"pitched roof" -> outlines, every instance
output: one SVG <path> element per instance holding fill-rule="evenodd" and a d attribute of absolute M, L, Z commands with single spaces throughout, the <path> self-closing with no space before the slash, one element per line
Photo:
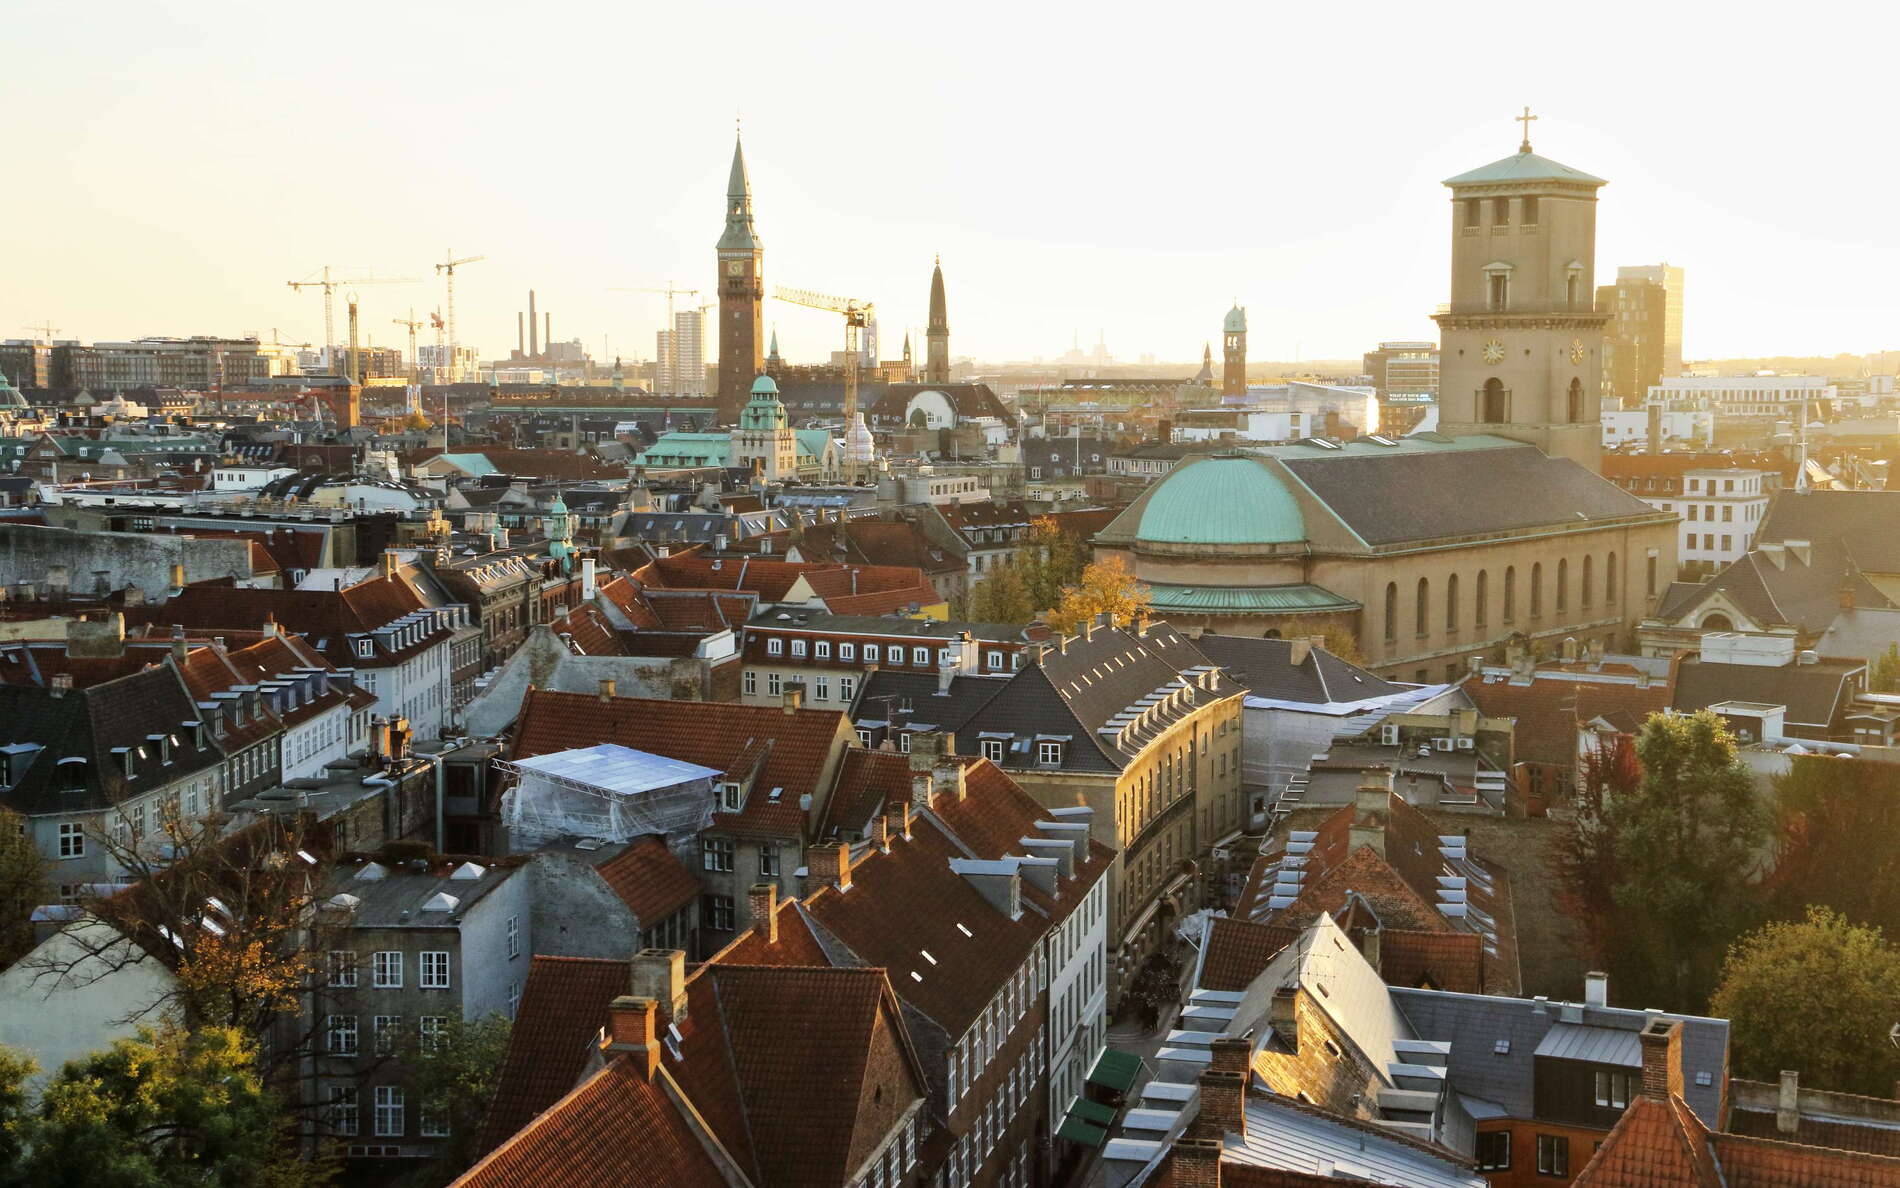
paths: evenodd
<path fill-rule="evenodd" d="M 1792 663 L 1779 666 L 1705 662 L 1699 657 L 1687 656 L 1678 663 L 1671 707 L 1682 712 L 1692 712 L 1725 701 L 1748 701 L 1786 706 L 1786 723 L 1819 727 L 1829 725 L 1852 697 L 1854 677 L 1865 672 L 1865 661 L 1823 661 L 1812 664 Z"/>
<path fill-rule="evenodd" d="M 1403 689 L 1317 646 L 1308 647 L 1306 656 L 1297 665 L 1291 662 L 1296 640 L 1204 634 L 1195 639 L 1195 646 L 1214 663 L 1219 665 L 1252 696 L 1312 704 L 1345 703 L 1399 692 Z"/>
<path fill-rule="evenodd" d="M 641 928 L 650 928 L 690 903 L 698 893 L 698 881 L 657 835 L 640 837 L 595 867 L 599 875 L 632 912 Z"/>
<path fill-rule="evenodd" d="M 1824 1188 L 1895 1188 L 1900 1185 L 1900 1158 L 1710 1130 L 1678 1095 L 1665 1098 L 1642 1096 L 1635 1100 L 1573 1182 L 1582 1188 Z"/>
<path fill-rule="evenodd" d="M 1593 188 L 1607 183 L 1602 179 L 1532 152 L 1526 145 L 1514 154 L 1445 180 L 1446 186 L 1457 186 L 1496 183 L 1522 183 L 1538 181 L 1555 181 L 1584 184 Z"/>
<path fill-rule="evenodd" d="M 1577 762 L 1577 726 L 1598 717 L 1632 718 L 1639 723 L 1668 707 L 1672 690 L 1668 682 L 1654 682 L 1646 688 L 1625 681 L 1613 682 L 1534 676 L 1530 683 L 1467 681 L 1461 688 L 1485 717 L 1514 719 L 1514 754 L 1521 761 L 1569 766 Z"/>
<path fill-rule="evenodd" d="M 557 636 L 564 636 L 570 648 L 584 655 L 624 655 L 628 654 L 614 626 L 592 601 L 584 601 L 566 615 L 548 625 Z"/>

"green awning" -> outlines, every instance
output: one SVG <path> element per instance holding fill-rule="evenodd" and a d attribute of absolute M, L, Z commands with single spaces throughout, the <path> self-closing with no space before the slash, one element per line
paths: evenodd
<path fill-rule="evenodd" d="M 1069 1115 L 1105 1127 L 1113 1124 L 1116 1118 L 1116 1111 L 1107 1105 L 1079 1098 L 1069 1108 Z"/>
<path fill-rule="evenodd" d="M 1057 1132 L 1057 1137 L 1093 1147 L 1100 1147 L 1105 1144 L 1107 1137 L 1107 1130 L 1072 1116 L 1064 1120 Z"/>
<path fill-rule="evenodd" d="M 1140 1073 L 1140 1059 L 1135 1054 L 1104 1048 L 1087 1080 L 1119 1092 L 1126 1092 L 1133 1086 Z"/>

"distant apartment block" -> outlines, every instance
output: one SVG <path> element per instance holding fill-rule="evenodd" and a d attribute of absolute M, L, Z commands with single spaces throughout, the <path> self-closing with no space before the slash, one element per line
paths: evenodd
<path fill-rule="evenodd" d="M 1837 389 L 1825 377 L 1760 375 L 1718 378 L 1666 376 L 1648 391 L 1649 398 L 1663 400 L 1669 407 L 1684 407 L 1684 402 L 1704 404 L 1722 417 L 1760 417 L 1776 419 L 1814 419 L 1822 413 L 1822 403 L 1832 405 L 1838 397 Z"/>

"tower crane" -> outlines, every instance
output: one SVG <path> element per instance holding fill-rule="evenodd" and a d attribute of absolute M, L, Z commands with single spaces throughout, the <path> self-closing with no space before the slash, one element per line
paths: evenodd
<path fill-rule="evenodd" d="M 410 385 L 420 385 L 419 357 L 417 351 L 417 330 L 428 323 L 414 318 L 413 306 L 409 312 L 410 316 L 406 319 L 392 319 L 392 323 L 407 327 L 410 367 Z"/>
<path fill-rule="evenodd" d="M 295 291 L 313 287 L 321 289 L 324 297 L 324 348 L 326 363 L 332 364 L 336 340 L 334 332 L 334 291 L 339 286 L 353 286 L 369 284 L 397 284 L 418 283 L 419 278 L 385 278 L 365 277 L 357 278 L 331 277 L 331 266 L 325 265 L 314 279 L 294 280 L 286 283 Z"/>
<path fill-rule="evenodd" d="M 858 381 L 861 333 L 874 314 L 874 303 L 832 296 L 801 289 L 777 287 L 772 295 L 779 301 L 844 315 L 845 334 L 844 429 L 846 440 L 845 470 L 848 481 L 858 481 L 861 466 L 870 462 L 869 456 L 861 457 L 853 433 L 861 427 L 858 405 Z"/>
<path fill-rule="evenodd" d="M 668 334 L 668 358 L 661 361 L 665 368 L 665 374 L 671 377 L 676 386 L 680 374 L 678 354 L 677 325 L 675 320 L 674 301 L 677 296 L 698 296 L 699 289 L 679 289 L 670 280 L 665 288 L 613 287 L 608 291 L 656 294 L 664 294 L 667 298 L 667 315 L 665 329 Z"/>
<path fill-rule="evenodd" d="M 50 344 L 59 329 L 48 322 L 43 324 L 22 326 L 25 329 L 32 330 L 43 334 L 46 341 Z"/>
<path fill-rule="evenodd" d="M 450 383 L 459 382 L 460 370 L 456 329 L 454 287 L 455 269 L 460 266 L 485 260 L 485 256 L 473 256 L 457 259 L 449 249 L 444 261 L 435 264 L 435 271 L 446 276 L 446 324 L 449 356 L 448 369 Z"/>

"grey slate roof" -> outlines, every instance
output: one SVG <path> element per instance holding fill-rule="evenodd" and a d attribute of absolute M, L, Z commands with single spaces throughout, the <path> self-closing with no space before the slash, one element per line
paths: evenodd
<path fill-rule="evenodd" d="M 1291 665 L 1291 640 L 1205 634 L 1194 641 L 1199 650 L 1254 696 L 1279 700 L 1317 704 L 1354 701 L 1401 692 L 1405 687 L 1388 682 L 1316 646 L 1298 667 Z"/>
<path fill-rule="evenodd" d="M 1501 441 L 1496 447 L 1472 448 L 1469 442 L 1443 452 L 1404 448 L 1390 453 L 1345 452 L 1329 455 L 1282 449 L 1267 450 L 1368 544 L 1375 545 L 1487 534 L 1542 527 L 1577 526 L 1594 521 L 1674 518 L 1572 461 L 1548 457 L 1534 447 Z"/>
<path fill-rule="evenodd" d="M 1872 660 L 1900 641 L 1900 609 L 1858 607 L 1851 609 L 1841 610 L 1816 642 L 1814 648 L 1821 656 L 1842 659 Z"/>
<path fill-rule="evenodd" d="M 1829 539 L 1848 542 L 1848 550 L 1858 568 L 1873 573 L 1900 573 L 1900 491 L 1783 491 L 1777 492 L 1757 532 L 1756 543 Z"/>
<path fill-rule="evenodd" d="M 1460 1094 L 1498 1104 L 1510 1117 L 1529 1118 L 1534 1114 L 1535 1062 L 1539 1049 L 1566 1009 L 1575 1011 L 1579 1021 L 1591 1028 L 1613 1028 L 1635 1035 L 1651 1016 L 1647 1012 L 1622 1008 L 1585 1007 L 1523 999 L 1401 988 L 1391 987 L 1392 998 L 1420 1038 L 1450 1043 L 1449 1081 Z M 1725 1075 L 1729 1025 L 1726 1020 L 1671 1014 L 1682 1021 L 1681 1054 L 1684 1099 L 1708 1127 L 1718 1128 L 1720 1100 Z M 1497 1052 L 1499 1040 L 1509 1040 L 1508 1052 Z M 1700 1083 L 1702 1073 L 1708 1074 L 1708 1084 Z"/>
<path fill-rule="evenodd" d="M 1704 662 L 1700 657 L 1685 657 L 1678 668 L 1671 709 L 1689 713 L 1722 701 L 1747 701 L 1786 706 L 1787 724 L 1821 727 L 1828 726 L 1851 698 L 1853 690 L 1850 678 L 1866 669 L 1862 661 L 1825 661 L 1815 664 L 1790 664 L 1776 667 L 1742 664 Z"/>

